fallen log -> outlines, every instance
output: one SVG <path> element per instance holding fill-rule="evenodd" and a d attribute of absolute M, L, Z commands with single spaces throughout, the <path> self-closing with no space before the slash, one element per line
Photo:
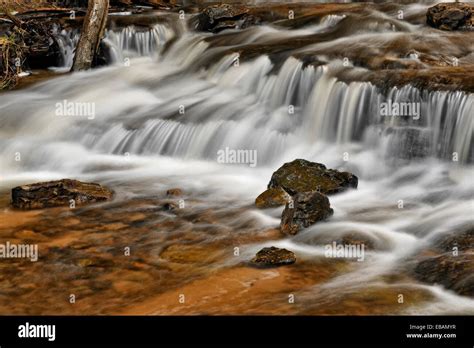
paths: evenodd
<path fill-rule="evenodd" d="M 85 9 L 48 9 L 44 9 L 30 10 L 28 11 L 20 12 L 15 16 L 18 18 L 25 21 L 32 20 L 51 19 L 55 18 L 74 17 L 84 16 L 86 13 Z"/>

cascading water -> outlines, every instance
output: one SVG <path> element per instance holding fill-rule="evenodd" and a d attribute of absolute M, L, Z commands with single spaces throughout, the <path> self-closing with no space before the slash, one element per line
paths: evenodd
<path fill-rule="evenodd" d="M 369 252 L 368 262 L 355 270 L 324 285 L 321 290 L 342 284 L 356 289 L 370 283 L 379 284 L 380 276 L 396 269 L 401 261 L 438 235 L 464 228 L 472 223 L 473 127 L 474 95 L 463 92 L 421 90 L 410 85 L 384 91 L 369 82 L 341 82 L 337 72 L 344 67 L 341 60 L 315 67 L 293 57 L 286 58 L 279 67 L 266 55 L 237 64 L 239 53 L 226 55 L 202 68 L 198 61 L 220 50 L 205 40 L 209 35 L 187 32 L 164 51 L 164 44 L 177 35 L 165 25 L 159 25 L 148 31 L 137 31 L 132 27 L 108 32 L 106 42 L 112 49 L 117 63 L 129 56 L 134 63 L 127 67 L 115 66 L 55 79 L 28 89 L 0 96 L 0 148 L 2 187 L 6 188 L 19 178 L 56 178 L 66 176 L 81 176 L 107 183 L 133 184 L 133 194 L 155 195 L 159 189 L 149 183 L 162 178 L 184 187 L 195 197 L 211 197 L 217 207 L 248 206 L 265 187 L 273 171 L 286 161 L 303 158 L 323 163 L 329 167 L 347 169 L 360 177 L 359 188 L 330 198 L 335 214 L 328 222 L 314 225 L 295 237 L 271 243 L 289 248 L 310 259 L 322 255 L 321 240 L 328 236 L 349 231 L 365 235 L 380 248 Z M 426 286 L 442 304 L 430 311 L 439 312 L 474 313 L 474 301 L 454 295 L 436 287 Z M 224 165 L 216 163 L 217 152 L 225 148 L 257 150 L 259 167 Z M 57 104 L 64 101 L 94 103 L 95 115 L 57 116 Z M 380 105 L 412 102 L 419 106 L 419 114 L 396 117 L 382 115 Z M 241 32 L 241 42 L 260 42 L 275 34 L 276 28 L 263 27 Z M 260 226 L 274 227 L 279 224 L 280 209 L 263 212 L 250 212 Z M 226 265 L 243 261 L 263 245 L 256 243 Z M 401 216 L 396 203 L 401 200 L 411 206 Z M 325 20 L 330 27 L 338 24 L 341 16 Z M 95 169 L 99 164 L 106 167 L 100 174 Z M 17 153 L 22 154 L 22 162 L 14 161 Z M 410 308 L 411 312 L 423 312 L 423 308 Z M 301 31 L 296 30 L 285 35 L 300 35 Z M 155 60 L 138 58 L 155 55 Z"/>
<path fill-rule="evenodd" d="M 127 27 L 111 29 L 107 30 L 103 43 L 107 49 L 107 55 L 111 64 L 116 63 L 122 63 L 127 59 L 138 57 L 152 57 L 157 55 L 167 42 L 176 36 L 175 30 L 166 24 L 156 24 L 150 28 L 147 27 L 139 28 L 132 25 Z M 61 29 L 56 24 L 51 31 L 58 45 L 61 59 L 58 66 L 51 69 L 58 71 L 69 71 L 73 65 L 75 50 L 80 37 L 80 31 L 77 29 Z"/>
<path fill-rule="evenodd" d="M 173 77 L 158 74 L 148 91 L 149 97 L 144 107 L 142 100 L 130 100 L 120 109 L 113 108 L 108 112 L 105 103 L 93 97 L 99 111 L 95 121 L 73 120 L 73 127 L 63 131 L 63 138 L 83 143 L 86 147 L 106 153 L 124 154 L 123 153 L 179 156 L 189 158 L 214 159 L 218 150 L 227 147 L 256 149 L 263 163 L 279 163 L 288 149 L 305 145 L 309 150 L 319 142 L 343 144 L 356 143 L 363 148 L 371 148 L 375 145 L 381 158 L 394 156 L 403 158 L 432 156 L 448 159 L 456 152 L 461 163 L 472 162 L 472 128 L 473 96 L 462 92 L 425 92 L 410 86 L 394 88 L 384 95 L 373 84 L 356 82 L 349 84 L 338 81 L 331 73 L 331 67 L 306 67 L 298 60 L 289 57 L 276 75 L 269 74 L 273 66 L 266 55 L 252 62 L 242 64 L 237 68 L 233 67 L 234 56 L 223 58 L 210 72 L 174 78 L 174 85 L 180 87 L 170 92 L 168 85 L 160 83 L 162 79 Z M 415 102 L 420 104 L 419 120 L 412 117 L 387 117 L 380 114 L 380 104 L 388 101 L 392 103 Z M 87 80 L 82 79 L 73 83 L 58 99 L 76 100 L 87 99 L 79 91 Z M 131 71 L 138 74 L 133 83 L 138 87 L 146 80 L 145 70 L 153 68 L 151 64 Z M 116 91 L 116 97 L 134 93 L 133 87 L 124 86 Z M 54 116 L 55 103 L 51 101 L 44 114 Z M 117 72 L 111 69 L 102 73 L 109 78 Z M 102 132 L 93 131 L 98 127 L 104 128 Z M 180 105 L 186 106 L 180 114 Z"/>
<path fill-rule="evenodd" d="M 59 71 L 69 71 L 73 65 L 75 48 L 79 41 L 80 35 L 80 31 L 77 29 L 69 29 L 71 30 L 60 29 L 58 25 L 54 25 L 52 30 L 52 34 L 58 44 L 59 50 L 61 56 L 61 60 L 58 67 L 51 68 L 54 70 Z"/>
<path fill-rule="evenodd" d="M 134 26 L 129 26 L 124 28 L 112 30 L 108 30 L 105 37 L 104 42 L 109 49 L 112 63 L 123 62 L 127 57 L 128 59 L 139 56 L 147 56 L 151 57 L 158 54 L 163 47 L 165 43 L 175 37 L 175 33 L 172 28 L 165 24 L 157 24 L 150 28 L 144 28 L 140 29 Z"/>

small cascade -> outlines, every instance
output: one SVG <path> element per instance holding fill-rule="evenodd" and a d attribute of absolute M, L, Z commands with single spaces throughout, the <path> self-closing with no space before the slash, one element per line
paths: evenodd
<path fill-rule="evenodd" d="M 380 158 L 402 158 L 407 159 L 432 156 L 450 160 L 455 152 L 460 163 L 473 162 L 472 141 L 474 96 L 461 92 L 426 92 L 411 86 L 393 88 L 384 93 L 371 83 L 363 82 L 344 83 L 336 79 L 333 66 L 306 67 L 297 59 L 289 57 L 277 73 L 271 73 L 273 66 L 267 55 L 235 67 L 236 55 L 230 55 L 217 62 L 206 72 L 174 76 L 172 90 L 160 81 L 166 76 L 156 77 L 156 85 L 149 86 L 151 95 L 159 95 L 160 99 L 148 98 L 146 104 L 140 104 L 141 99 L 124 101 L 118 110 L 116 101 L 96 100 L 103 112 L 94 122 L 81 122 L 64 132 L 65 139 L 74 140 L 98 152 L 118 154 L 126 153 L 212 159 L 219 150 L 227 147 L 257 150 L 262 163 L 278 162 L 287 150 L 298 148 L 311 149 L 314 145 L 326 143 L 335 145 L 354 144 L 377 153 Z M 418 110 L 414 115 L 383 115 L 382 104 L 390 105 L 414 104 Z M 133 92 L 133 86 L 115 87 L 114 98 L 124 99 Z M 141 78 L 148 78 L 147 67 L 140 66 L 131 71 L 131 75 L 143 76 L 136 81 L 139 85 Z M 81 85 L 90 81 L 79 80 L 73 83 Z"/>
<path fill-rule="evenodd" d="M 322 141 L 339 144 L 355 142 L 364 143 L 370 133 L 375 132 L 379 135 L 380 148 L 383 152 L 382 156 L 408 158 L 433 156 L 448 159 L 456 152 L 460 162 L 472 162 L 472 120 L 473 96 L 459 92 L 425 92 L 408 85 L 402 89 L 392 88 L 386 95 L 371 83 L 355 82 L 349 84 L 336 80 L 328 66 L 315 68 L 311 66 L 304 68 L 302 62 L 290 57 L 276 74 L 271 74 L 272 64 L 268 58 L 263 56 L 251 62 L 234 67 L 235 55 L 230 55 L 216 63 L 206 76 L 205 83 L 201 80 L 189 80 L 189 86 L 176 91 L 170 100 L 164 100 L 142 126 L 137 129 L 129 130 L 118 125 L 102 135 L 99 142 L 93 141 L 87 145 L 112 153 L 131 152 L 211 159 L 218 150 L 227 146 L 258 149 L 263 161 L 271 162 L 278 159 L 284 149 L 302 145 L 307 146 Z M 390 105 L 409 103 L 419 108 L 419 113 L 411 116 L 383 115 L 380 108 L 383 103 Z M 187 106 L 186 114 L 181 116 L 176 107 L 176 100 Z"/>
<path fill-rule="evenodd" d="M 153 57 L 159 54 L 161 50 L 168 41 L 175 37 L 176 33 L 168 24 L 157 24 L 150 28 L 141 28 L 134 26 L 130 26 L 119 29 L 111 29 L 107 31 L 106 36 L 103 41 L 109 49 L 112 63 L 122 62 L 127 58 L 129 59 L 135 57 Z"/>
<path fill-rule="evenodd" d="M 61 60 L 58 65 L 58 67 L 53 67 L 52 70 L 65 71 L 69 71 L 73 64 L 75 54 L 75 50 L 80 38 L 80 33 L 79 29 L 61 29 L 58 25 L 54 25 L 52 31 L 55 39 L 59 47 L 59 51 L 61 56 Z"/>
<path fill-rule="evenodd" d="M 408 85 L 383 91 L 369 82 L 343 82 L 337 79 L 343 64 L 336 60 L 317 67 L 289 55 L 276 62 L 264 53 L 249 61 L 240 61 L 239 48 L 251 44 L 257 45 L 271 43 L 280 38 L 303 37 L 314 34 L 314 30 L 307 28 L 292 30 L 270 26 L 258 26 L 233 33 L 221 34 L 225 40 L 219 37 L 187 30 L 185 22 L 176 18 L 161 18 L 159 23 L 149 27 L 132 26 L 109 29 L 103 42 L 108 47 L 112 63 L 140 57 L 159 58 L 147 63 L 141 61 L 130 69 L 92 73 L 87 80 L 73 76 L 61 86 L 50 83 L 48 92 L 57 100 L 63 93 L 63 99 L 93 99 L 101 111 L 93 125 L 79 119 L 63 122 L 74 124 L 63 132 L 64 139 L 75 141 L 89 149 L 104 153 L 129 153 L 204 159 L 214 158 L 218 150 L 227 147 L 257 150 L 263 163 L 279 162 L 296 148 L 303 153 L 328 144 L 335 146 L 355 145 L 360 149 L 371 151 L 380 159 L 400 158 L 405 159 L 433 157 L 449 160 L 455 157 L 461 163 L 474 163 L 472 132 L 474 96 L 465 92 L 425 91 Z M 319 52 L 347 45 L 366 45 L 368 40 L 379 47 L 404 34 L 394 33 L 389 29 L 364 33 L 368 29 L 361 26 L 356 34 L 306 46 L 294 53 L 303 53 L 308 50 Z M 55 33 L 60 47 L 64 68 L 71 68 L 74 56 L 73 49 L 79 38 L 79 32 L 61 30 L 56 26 Z M 318 25 L 319 29 L 355 23 L 356 19 L 342 15 L 326 15 Z M 96 87 L 113 90 L 114 101 L 87 94 L 88 86 L 94 79 Z M 383 109 L 407 105 L 414 108 L 409 115 L 384 114 Z M 373 12 L 370 17 L 375 23 L 393 23 L 387 14 Z M 232 46 L 236 48 L 234 52 L 226 54 Z M 414 26 L 403 29 L 409 32 Z M 141 97 L 135 100 L 129 95 Z"/>
<path fill-rule="evenodd" d="M 290 56 L 277 72 L 272 72 L 273 64 L 266 55 L 235 67 L 235 59 L 239 56 L 234 54 L 224 57 L 205 72 L 181 74 L 182 65 L 159 70 L 153 83 L 148 85 L 150 96 L 157 95 L 159 99 L 153 97 L 129 99 L 128 95 L 135 95 L 134 86 L 116 84 L 115 72 L 104 72 L 105 83 L 98 75 L 96 83 L 115 90 L 113 101 L 90 95 L 102 111 L 93 122 L 68 120 L 77 124 L 63 131 L 64 139 L 81 143 L 88 148 L 105 153 L 121 154 L 127 152 L 136 154 L 163 155 L 190 158 L 212 159 L 219 150 L 226 147 L 257 150 L 263 164 L 281 161 L 287 151 L 295 148 L 310 149 L 325 143 L 337 145 L 354 144 L 378 154 L 381 159 L 400 158 L 404 159 L 434 157 L 450 160 L 455 156 L 460 163 L 474 163 L 473 144 L 473 118 L 474 96 L 463 92 L 422 91 L 410 85 L 400 88 L 392 88 L 385 94 L 369 82 L 353 82 L 348 84 L 337 80 L 334 65 L 304 67 L 301 61 Z M 65 85 L 74 84 L 74 89 L 66 87 L 50 88 L 54 101 L 61 97 L 62 89 L 68 90 L 63 99 L 83 99 L 84 91 L 74 96 L 74 91 L 83 91 L 80 86 L 89 84 L 94 78 L 85 79 L 64 81 Z M 383 115 L 382 106 L 390 107 L 405 104 L 416 106 L 414 115 Z M 151 66 L 136 66 L 130 72 L 139 86 L 143 79 L 149 79 Z M 173 78 L 172 88 L 161 82 L 166 76 L 166 70 L 179 72 Z M 151 46 L 142 42 L 142 54 Z M 163 63 L 171 59 L 167 56 Z"/>
<path fill-rule="evenodd" d="M 346 15 L 326 15 L 328 16 L 324 16 L 321 20 L 321 24 L 327 27 L 332 27 L 338 24 L 342 19 L 346 18 Z"/>
<path fill-rule="evenodd" d="M 150 28 L 144 28 L 133 26 L 129 26 L 117 29 L 111 29 L 107 31 L 103 42 L 108 49 L 108 55 L 111 63 L 123 62 L 126 58 L 145 57 L 153 57 L 159 55 L 161 50 L 167 42 L 176 36 L 176 31 L 167 24 L 157 24 Z M 73 64 L 75 51 L 80 38 L 80 29 L 61 29 L 58 25 L 54 25 L 52 29 L 53 35 L 59 47 L 60 57 L 60 61 L 57 67 L 50 68 L 56 71 L 69 71 Z"/>

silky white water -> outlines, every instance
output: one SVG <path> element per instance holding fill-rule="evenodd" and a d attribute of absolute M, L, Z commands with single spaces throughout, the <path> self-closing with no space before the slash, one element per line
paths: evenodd
<path fill-rule="evenodd" d="M 472 225 L 474 201 L 473 136 L 474 95 L 462 92 L 425 91 L 409 86 L 382 91 L 368 82 L 345 83 L 338 80 L 337 73 L 344 62 L 336 60 L 316 68 L 292 57 L 287 58 L 278 69 L 267 55 L 236 64 L 238 54 L 227 55 L 203 68 L 196 69 L 195 63 L 215 48 L 203 39 L 208 35 L 186 32 L 166 51 L 161 51 L 165 43 L 174 36 L 173 32 L 155 28 L 137 35 L 132 27 L 106 34 L 108 43 L 113 49 L 116 65 L 57 78 L 27 89 L 0 95 L 0 188 L 6 190 L 19 183 L 68 177 L 94 181 L 119 188 L 118 200 L 135 195 L 154 196 L 170 185 L 180 187 L 217 209 L 248 206 L 247 212 L 226 223 L 233 229 L 250 219 L 262 227 L 278 227 L 281 209 L 257 210 L 252 207 L 255 197 L 264 190 L 273 172 L 285 162 L 298 158 L 324 163 L 327 167 L 350 171 L 359 177 L 359 189 L 329 197 L 335 216 L 284 240 L 247 246 L 239 258 L 224 260 L 222 266 L 236 263 L 249 258 L 263 246 L 272 245 L 288 248 L 304 259 L 324 257 L 323 246 L 335 238 L 350 232 L 362 234 L 375 243 L 375 250 L 367 251 L 366 259 L 352 272 L 336 278 L 322 287 L 356 288 L 380 284 L 380 276 L 397 270 L 405 258 L 428 246 L 436 236 L 463 230 Z M 412 313 L 474 313 L 474 300 L 461 297 L 442 288 L 414 283 L 410 286 L 431 289 L 438 302 L 419 308 L 409 308 Z M 259 160 L 255 169 L 244 164 L 222 164 L 217 162 L 217 152 L 225 148 L 256 151 Z M 421 117 L 388 117 L 380 115 L 380 104 L 388 102 L 419 102 Z M 58 115 L 58 103 L 89 103 L 94 105 L 95 115 Z M 257 29 L 251 28 L 241 36 L 244 41 L 267 40 L 278 29 L 263 27 Z M 342 18 L 330 17 L 324 25 L 336 25 Z M 130 65 L 122 65 L 125 56 L 130 57 Z"/>

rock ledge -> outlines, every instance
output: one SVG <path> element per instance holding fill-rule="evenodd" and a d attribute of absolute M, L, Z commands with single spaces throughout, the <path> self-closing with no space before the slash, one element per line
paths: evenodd
<path fill-rule="evenodd" d="M 20 209 L 40 209 L 52 207 L 66 206 L 69 207 L 72 203 L 77 206 L 93 203 L 105 201 L 109 199 L 113 196 L 113 192 L 97 183 L 87 183 L 76 180 L 66 179 L 55 181 L 43 182 L 19 186 L 12 189 L 12 207 Z"/>

